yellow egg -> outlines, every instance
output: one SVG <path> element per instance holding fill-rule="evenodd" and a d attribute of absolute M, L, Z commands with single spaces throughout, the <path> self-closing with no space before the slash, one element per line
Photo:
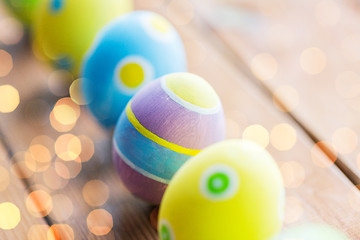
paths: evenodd
<path fill-rule="evenodd" d="M 281 174 L 276 163 L 268 152 L 253 142 L 241 140 L 229 140 L 212 145 L 187 161 L 173 177 L 165 193 L 160 207 L 158 231 L 161 240 L 233 240 L 265 240 L 280 231 L 283 222 L 284 204 L 284 189 Z"/>
<path fill-rule="evenodd" d="M 83 58 L 86 52 L 90 47 L 100 29 L 113 19 L 133 9 L 133 0 L 43 0 L 38 9 L 34 22 L 34 48 L 40 57 L 52 61 L 56 67 L 68 70 L 77 75 L 79 72 Z"/>

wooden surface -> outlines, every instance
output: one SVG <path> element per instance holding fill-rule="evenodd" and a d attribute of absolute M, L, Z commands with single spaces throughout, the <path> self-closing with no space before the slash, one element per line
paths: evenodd
<path fill-rule="evenodd" d="M 36 195 L 38 211 L 46 218 L 25 217 L 15 229 L 8 231 L 0 230 L 0 237 L 3 233 L 6 239 L 16 239 L 13 234 L 27 233 L 29 226 L 47 223 L 57 233 L 61 235 L 60 239 L 157 239 L 157 234 L 151 227 L 149 218 L 152 207 L 130 195 L 124 188 L 112 166 L 110 153 L 111 133 L 100 128 L 84 107 L 80 107 L 80 116 L 76 121 L 75 127 L 65 132 L 58 132 L 50 123 L 49 117 L 59 97 L 54 95 L 48 87 L 55 70 L 35 59 L 25 42 L 14 46 L 2 45 L 13 57 L 13 69 L 7 76 L 0 78 L 0 84 L 10 84 L 19 90 L 20 104 L 15 111 L 0 115 L 0 129 L 8 149 L 17 156 L 11 160 L 5 158 L 7 166 L 17 162 L 25 182 L 15 179 L 21 187 L 13 189 L 13 184 L 9 185 L 9 190 L 14 197 L 6 200 L 17 204 L 24 214 L 28 211 L 24 206 L 27 196 L 34 196 L 34 191 L 43 193 Z M 216 33 L 203 26 L 214 26 L 210 18 L 199 18 L 195 16 L 195 9 L 191 2 L 182 0 L 164 1 L 143 1 L 137 0 L 137 9 L 152 9 L 166 16 L 176 25 L 184 41 L 187 51 L 190 71 L 207 79 L 220 95 L 226 114 L 229 138 L 247 137 L 264 144 L 277 161 L 283 174 L 287 193 L 285 221 L 286 226 L 308 221 L 325 222 L 334 226 L 343 231 L 352 239 L 360 239 L 360 195 L 357 189 L 336 165 L 332 164 L 331 154 L 325 152 L 316 145 L 313 138 L 297 123 L 298 119 L 296 114 L 295 120 L 275 107 L 267 91 L 252 82 L 255 80 L 242 70 L 248 66 L 246 60 L 243 66 L 229 54 L 216 37 L 222 34 L 223 28 L 216 28 Z M 92 155 L 91 147 L 94 143 L 95 152 L 88 162 L 65 161 L 58 158 L 59 152 L 54 146 L 58 137 L 69 133 L 73 134 L 74 141 L 88 139 L 85 143 L 81 142 L 83 148 L 80 156 L 83 160 Z M 311 129 L 321 116 L 322 108 L 315 104 L 305 104 L 311 98 L 325 97 L 330 95 L 324 91 L 306 93 L 299 101 L 298 110 L 304 103 L 303 111 L 319 112 L 317 115 L 309 116 L 309 125 L 303 125 Z M 51 156 L 51 161 L 31 161 L 23 151 L 35 155 L 40 145 L 48 150 L 44 152 Z M 317 82 L 308 87 L 312 89 L 326 89 L 326 83 Z M 326 133 L 329 121 L 316 127 L 317 131 Z M 243 47 L 248 46 L 252 49 L 259 45 L 254 41 L 243 42 Z M 333 117 L 331 121 L 342 125 L 341 118 Z M 47 135 L 46 141 L 35 137 Z M 199 11 L 203 14 L 206 10 L 204 4 Z M 281 102 L 286 105 L 288 99 L 282 97 Z M 52 199 L 52 207 L 48 206 L 48 199 Z M 355 172 L 354 165 L 349 165 L 349 169 Z M 333 105 L 332 110 L 336 111 L 338 105 Z M 290 50 L 288 55 L 296 54 Z M 72 102 L 72 108 L 78 109 Z"/>
<path fill-rule="evenodd" d="M 17 167 L 11 164 L 8 154 L 1 142 L 0 144 L 0 210 L 0 239 L 31 239 L 29 240 L 41 239 L 45 235 L 46 237 L 49 227 L 44 219 L 36 215 L 32 215 L 27 209 L 25 204 L 27 197 L 25 186 L 16 176 Z M 4 220 L 10 224 L 11 229 L 5 230 L 3 228 Z M 5 208 L 9 210 L 6 214 L 2 206 L 9 203 L 12 204 L 10 209 L 7 207 Z"/>
<path fill-rule="evenodd" d="M 264 1 L 227 1 L 210 0 L 205 2 L 197 0 L 199 13 L 214 33 L 231 52 L 237 63 L 243 63 L 244 69 L 253 81 L 262 83 L 275 98 L 279 99 L 283 105 L 317 141 L 326 141 L 329 148 L 345 166 L 344 171 L 356 184 L 360 184 L 360 146 L 359 142 L 360 100 L 359 84 L 360 80 L 360 74 L 358 66 L 360 58 L 358 41 L 360 37 L 360 32 L 357 25 L 360 19 L 360 6 L 358 1 L 334 0 L 326 1 L 322 0 L 308 1 L 293 0 L 289 1 L 278 0 Z"/>

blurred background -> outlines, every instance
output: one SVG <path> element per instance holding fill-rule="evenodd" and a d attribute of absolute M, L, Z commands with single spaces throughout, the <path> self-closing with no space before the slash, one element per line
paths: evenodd
<path fill-rule="evenodd" d="M 360 3 L 355 0 L 185 0 L 136 0 L 134 8 L 155 11 L 167 18 L 178 30 L 184 43 L 188 59 L 189 71 L 198 74 L 208 80 L 218 93 L 224 105 L 227 127 L 227 138 L 244 138 L 252 140 L 269 150 L 279 164 L 287 191 L 285 221 L 287 226 L 309 221 L 326 222 L 340 229 L 355 239 L 360 239 L 360 198 L 357 187 L 360 183 L 360 147 L 359 143 L 360 121 Z M 6 216 L 13 216 L 3 226 L 0 220 L 0 236 L 21 236 L 17 239 L 156 239 L 157 235 L 150 223 L 149 217 L 153 207 L 133 197 L 125 189 L 113 168 L 111 160 L 111 144 L 112 130 L 102 128 L 87 110 L 85 101 L 80 92 L 82 77 L 67 70 L 56 68 L 45 60 L 33 46 L 32 26 L 22 22 L 11 12 L 4 0 L 0 4 L 0 132 L 2 156 L 0 162 L 0 194 L 4 193 L 0 201 L 7 204 L 0 207 L 0 214 L 7 210 Z"/>

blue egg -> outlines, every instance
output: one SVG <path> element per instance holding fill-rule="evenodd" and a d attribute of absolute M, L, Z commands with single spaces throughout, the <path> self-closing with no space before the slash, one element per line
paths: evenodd
<path fill-rule="evenodd" d="M 147 83 L 163 75 L 170 73 L 187 71 L 186 55 L 183 44 L 179 35 L 174 27 L 164 18 L 156 13 L 145 11 L 136 11 L 121 16 L 104 27 L 98 34 L 84 60 L 82 68 L 82 78 L 83 76 L 82 88 L 84 96 L 90 110 L 102 125 L 110 127 L 115 125 L 121 113 L 125 108 L 127 103 L 136 92 Z"/>

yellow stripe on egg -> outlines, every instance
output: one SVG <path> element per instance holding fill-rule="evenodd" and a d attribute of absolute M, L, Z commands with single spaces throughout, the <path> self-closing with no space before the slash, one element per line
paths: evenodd
<path fill-rule="evenodd" d="M 128 118 L 131 123 L 142 135 L 158 144 L 171 150 L 175 152 L 187 155 L 194 156 L 196 155 L 201 151 L 196 149 L 191 149 L 183 147 L 174 143 L 172 143 L 162 138 L 161 138 L 150 131 L 143 126 L 141 124 L 136 117 L 131 108 L 131 100 L 127 105 L 126 109 L 126 113 Z"/>

